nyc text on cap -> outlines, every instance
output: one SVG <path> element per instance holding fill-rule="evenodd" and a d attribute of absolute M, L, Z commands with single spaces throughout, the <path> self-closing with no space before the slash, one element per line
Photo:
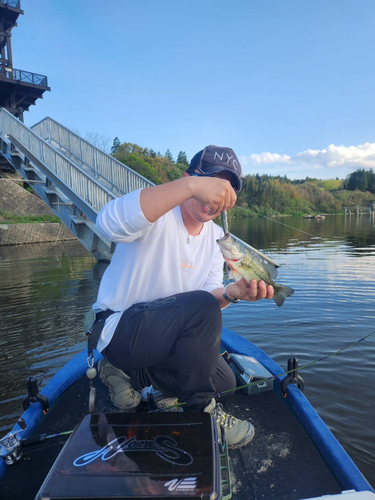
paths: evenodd
<path fill-rule="evenodd" d="M 192 159 L 189 167 L 187 171 L 188 173 L 193 172 L 197 169 L 202 175 L 212 176 L 224 171 L 231 173 L 231 183 L 234 189 L 239 192 L 242 186 L 241 175 L 241 166 L 235 153 L 231 148 L 221 147 L 210 145 L 196 154 Z"/>

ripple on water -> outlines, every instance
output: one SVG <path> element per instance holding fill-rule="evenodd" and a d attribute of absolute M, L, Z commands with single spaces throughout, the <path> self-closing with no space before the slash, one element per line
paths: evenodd
<path fill-rule="evenodd" d="M 287 228 L 259 220 L 230 220 L 231 231 L 281 264 L 277 281 L 295 288 L 295 294 L 279 309 L 272 300 L 249 304 L 242 302 L 223 310 L 224 326 L 251 340 L 273 357 L 282 369 L 286 369 L 288 357 L 297 356 L 301 365 L 310 363 L 354 342 L 375 329 L 375 230 L 365 221 L 349 221 L 342 218 L 327 218 L 319 225 L 292 218 L 287 222 L 321 238 L 317 239 Z M 27 259 L 27 255 L 14 261 L 0 261 L 0 277 L 2 288 L 0 303 L 4 312 L 0 345 L 0 368 L 2 379 L 0 387 L 0 432 L 8 431 L 21 413 L 21 402 L 25 392 L 25 382 L 30 375 L 40 379 L 42 386 L 77 352 L 83 348 L 82 326 L 84 314 L 95 300 L 100 278 L 105 268 L 86 255 L 67 255 Z M 375 365 L 375 335 L 368 340 L 338 355 L 310 366 L 300 372 L 306 383 L 305 394 L 371 482 L 375 485 L 375 443 L 373 437 L 373 411 L 375 400 L 373 369 Z"/>

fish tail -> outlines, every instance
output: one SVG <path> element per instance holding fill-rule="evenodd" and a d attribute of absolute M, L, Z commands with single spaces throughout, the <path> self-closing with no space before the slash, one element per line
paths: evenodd
<path fill-rule="evenodd" d="M 273 288 L 275 289 L 274 297 L 273 297 L 278 307 L 280 307 L 284 304 L 285 300 L 289 297 L 294 293 L 293 289 L 287 286 L 281 285 L 277 285 Z"/>

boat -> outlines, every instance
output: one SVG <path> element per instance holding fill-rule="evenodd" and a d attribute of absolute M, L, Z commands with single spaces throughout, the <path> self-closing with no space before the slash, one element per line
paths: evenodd
<path fill-rule="evenodd" d="M 295 500 L 316 499 L 375 500 L 375 493 L 373 489 L 303 394 L 303 381 L 297 372 L 297 360 L 288 359 L 288 374 L 260 348 L 224 327 L 222 333 L 222 347 L 242 389 L 221 401 L 226 410 L 239 418 L 248 419 L 255 425 L 255 436 L 247 447 L 228 452 L 225 443 L 225 435 L 220 433 L 210 415 L 201 413 L 145 411 L 133 413 L 121 413 L 113 407 L 106 388 L 98 376 L 90 381 L 87 377 L 87 350 L 83 350 L 64 366 L 39 393 L 35 380 L 28 380 L 28 396 L 24 401 L 25 412 L 10 433 L 0 441 L 0 497 L 5 500 L 19 499 L 90 498 L 196 498 Z M 136 439 L 140 432 L 154 439 Z M 95 351 L 95 361 L 99 362 L 101 355 Z M 92 395 L 95 391 L 96 395 L 94 406 Z M 183 444 L 178 444 L 178 439 L 184 439 Z M 249 363 L 257 369 L 248 369 Z M 164 448 L 159 444 L 164 438 Z M 110 457 L 110 445 L 114 451 Z"/>

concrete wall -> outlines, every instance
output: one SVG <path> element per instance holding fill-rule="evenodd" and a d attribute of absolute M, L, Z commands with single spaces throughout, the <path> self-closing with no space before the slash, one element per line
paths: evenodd
<path fill-rule="evenodd" d="M 6 218 L 2 218 L 0 213 L 0 246 L 21 245 L 33 243 L 43 243 L 76 240 L 76 238 L 63 224 L 46 222 L 24 223 L 11 224 L 7 222 Z M 49 207 L 37 196 L 24 189 L 22 186 L 12 180 L 7 180 L 10 178 L 14 179 L 16 176 L 9 174 L 4 174 L 5 180 L 0 178 L 0 211 L 6 212 L 18 216 L 30 216 L 55 215 Z"/>
<path fill-rule="evenodd" d="M 57 223 L 50 223 L 31 223 L 9 224 L 0 223 L 0 245 L 19 245 L 33 243 L 38 243 L 55 242 L 71 240 L 75 240 L 76 238 L 63 224 Z"/>
<path fill-rule="evenodd" d="M 37 196 L 26 190 L 16 182 L 8 178 L 4 179 L 0 179 L 0 211 L 11 213 L 13 215 L 25 216 L 50 215 L 54 215 L 51 209 Z"/>

